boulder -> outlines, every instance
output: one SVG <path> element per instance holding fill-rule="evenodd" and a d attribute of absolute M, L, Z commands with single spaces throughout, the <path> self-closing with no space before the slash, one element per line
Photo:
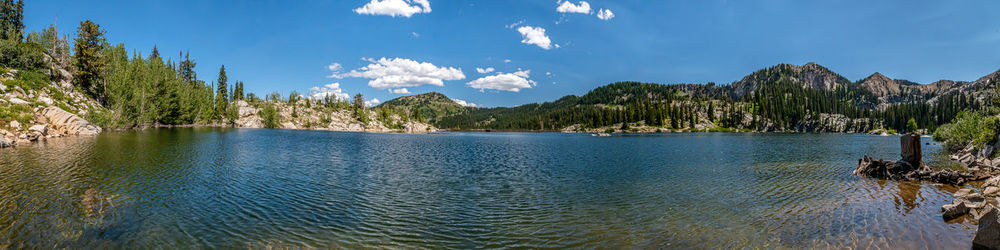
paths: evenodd
<path fill-rule="evenodd" d="M 989 186 L 989 187 L 984 188 L 983 194 L 987 196 L 997 196 L 999 193 L 1000 195 L 1000 187 L 993 186 Z"/>
<path fill-rule="evenodd" d="M 978 221 L 978 229 L 973 240 L 973 248 L 978 249 L 982 248 L 987 249 L 1000 249 L 1000 217 L 998 217 L 998 209 L 992 205 L 988 205 L 982 212 L 982 216 Z"/>
<path fill-rule="evenodd" d="M 9 101 L 11 104 L 20 105 L 25 105 L 30 104 L 30 103 L 26 101 L 16 97 L 12 98 L 10 98 Z"/>
<path fill-rule="evenodd" d="M 35 131 L 27 134 L 26 134 L 25 138 L 29 141 L 36 141 L 40 138 L 42 138 L 42 134 L 39 132 Z"/>
<path fill-rule="evenodd" d="M 48 135 L 48 128 L 44 125 L 34 125 L 28 128 L 29 131 L 38 132 L 42 134 L 40 135 Z"/>
<path fill-rule="evenodd" d="M 56 129 L 70 134 L 87 135 L 94 135 L 99 134 L 102 130 L 100 127 L 96 126 L 74 114 L 68 112 L 56 107 L 48 107 L 38 111 L 37 115 L 48 120 L 50 125 Z"/>
<path fill-rule="evenodd" d="M 0 148 L 5 148 L 14 146 L 13 142 L 9 141 L 5 138 L 4 137 L 0 137 Z"/>
<path fill-rule="evenodd" d="M 966 188 L 962 188 L 954 193 L 953 196 L 956 197 L 964 196 L 968 195 L 972 193 L 972 189 Z"/>
<path fill-rule="evenodd" d="M 954 199 L 953 204 L 954 205 L 960 204 L 964 204 L 966 208 L 976 209 L 985 207 L 987 203 L 984 196 L 980 194 L 970 194 L 965 196 L 961 196 Z"/>
<path fill-rule="evenodd" d="M 14 129 L 19 129 L 21 128 L 21 124 L 17 121 L 16 120 L 12 120 L 9 124 L 10 127 Z"/>
<path fill-rule="evenodd" d="M 942 206 L 942 216 L 945 221 L 949 221 L 962 216 L 968 213 L 970 209 L 963 203 L 959 203 L 955 204 L 950 204 Z"/>
<path fill-rule="evenodd" d="M 992 186 L 1000 187 L 1000 176 L 995 176 L 988 179 L 983 183 L 983 187 L 987 187 Z"/>

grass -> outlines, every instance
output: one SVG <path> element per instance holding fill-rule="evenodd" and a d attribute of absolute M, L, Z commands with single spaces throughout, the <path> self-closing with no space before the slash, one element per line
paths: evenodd
<path fill-rule="evenodd" d="M 0 106 L 0 119 L 3 123 L 3 125 L 7 125 L 11 121 L 16 120 L 21 124 L 21 128 L 11 128 L 20 130 L 27 126 L 33 117 L 33 113 L 31 107 L 27 105 L 10 105 L 8 106 Z"/>

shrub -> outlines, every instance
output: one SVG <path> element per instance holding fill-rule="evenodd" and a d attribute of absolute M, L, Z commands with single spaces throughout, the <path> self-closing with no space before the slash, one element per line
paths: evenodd
<path fill-rule="evenodd" d="M 43 57 L 44 50 L 39 45 L 31 43 L 23 43 L 17 40 L 0 39 L 0 66 L 22 70 L 43 69 L 47 69 Z"/>
<path fill-rule="evenodd" d="M 110 112 L 96 110 L 92 110 L 82 117 L 89 122 L 93 123 L 100 127 L 105 128 L 112 128 L 112 118 Z"/>
<path fill-rule="evenodd" d="M 49 77 L 45 74 L 34 71 L 19 71 L 14 79 L 8 80 L 3 82 L 4 85 L 11 87 L 15 86 L 27 91 L 28 90 L 39 90 L 43 88 L 47 85 L 49 81 Z"/>
<path fill-rule="evenodd" d="M 277 128 L 280 122 L 280 118 L 277 110 L 275 106 L 270 103 L 266 103 L 259 113 L 259 114 L 263 121 L 264 126 L 267 128 Z"/>
<path fill-rule="evenodd" d="M 936 130 L 933 135 L 934 140 L 942 142 L 945 147 L 950 150 L 955 151 L 959 150 L 970 145 L 977 149 L 990 143 L 994 142 L 997 136 L 997 131 L 1000 126 L 1000 118 L 993 116 L 987 116 L 978 112 L 961 111 L 950 124 L 943 125 Z"/>

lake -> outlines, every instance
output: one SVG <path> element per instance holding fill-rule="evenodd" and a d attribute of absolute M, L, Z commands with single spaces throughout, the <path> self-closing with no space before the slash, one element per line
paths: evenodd
<path fill-rule="evenodd" d="M 314 247 L 327 248 L 473 248 L 488 247 L 547 248 L 730 248 L 734 247 L 797 248 L 969 248 L 976 227 L 965 221 L 946 222 L 940 217 L 940 205 L 950 204 L 956 187 L 926 183 L 873 180 L 850 175 L 863 154 L 886 159 L 899 159 L 899 138 L 848 134 L 732 134 L 724 133 L 660 134 L 649 136 L 592 137 L 586 134 L 515 133 L 376 134 L 294 130 L 187 128 L 105 133 L 96 137 L 69 137 L 0 151 L 0 247 L 79 248 L 139 248 L 192 246 L 218 248 Z M 939 145 L 924 145 L 925 161 L 933 165 L 948 164 Z"/>

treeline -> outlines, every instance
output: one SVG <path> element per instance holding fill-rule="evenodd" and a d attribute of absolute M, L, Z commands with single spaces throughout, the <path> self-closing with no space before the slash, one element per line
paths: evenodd
<path fill-rule="evenodd" d="M 822 114 L 839 114 L 849 118 L 867 118 L 866 128 L 876 128 L 880 127 L 908 132 L 907 121 L 914 119 L 918 127 L 932 130 L 950 121 L 962 110 L 973 109 L 982 106 L 966 94 L 950 94 L 939 97 L 935 106 L 922 101 L 894 104 L 878 110 L 873 103 L 874 96 L 857 83 L 846 84 L 831 91 L 801 86 L 779 75 L 769 79 L 776 80 L 766 82 L 750 93 L 737 95 L 731 86 L 699 85 L 692 84 L 670 85 L 630 82 L 615 83 L 597 88 L 583 96 L 566 96 L 554 102 L 524 105 L 510 108 L 473 108 L 466 114 L 442 118 L 436 125 L 443 128 L 462 129 L 533 130 L 556 130 L 577 124 L 585 128 L 596 128 L 612 126 L 626 127 L 630 122 L 669 129 L 692 129 L 698 124 L 733 129 L 795 131 L 799 125 Z M 776 70 L 771 73 L 783 74 Z"/>

